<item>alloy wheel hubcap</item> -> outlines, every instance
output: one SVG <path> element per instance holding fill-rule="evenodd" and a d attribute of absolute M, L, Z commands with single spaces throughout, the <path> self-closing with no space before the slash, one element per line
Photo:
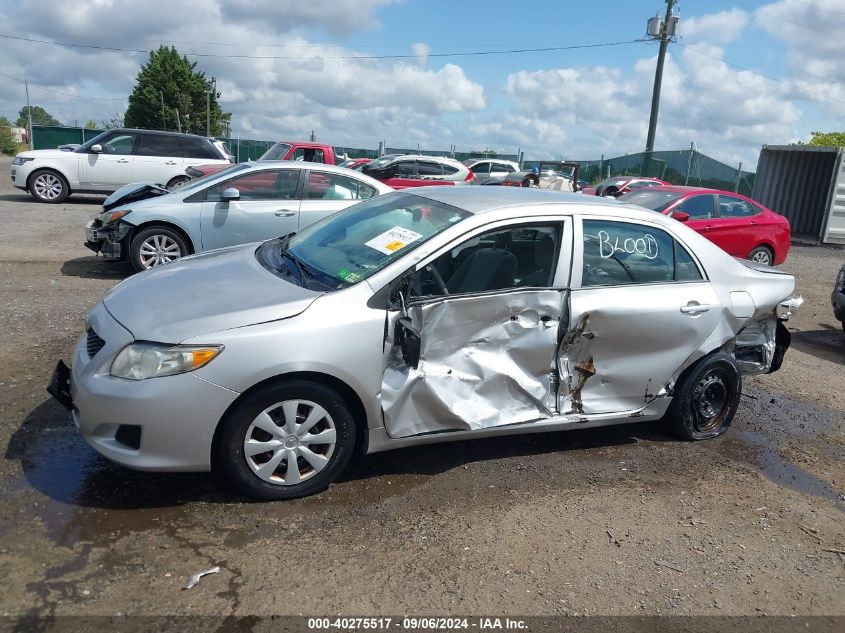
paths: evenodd
<path fill-rule="evenodd" d="M 328 412 L 318 404 L 307 400 L 289 400 L 275 404 L 259 413 L 247 429 L 243 446 L 245 459 L 252 472 L 262 480 L 272 484 L 289 486 L 298 484 L 313 477 L 325 468 L 330 461 L 335 448 L 337 435 L 334 423 Z"/>
<path fill-rule="evenodd" d="M 770 265 L 770 257 L 767 251 L 760 251 L 754 254 L 752 259 L 754 262 L 766 265 Z"/>
<path fill-rule="evenodd" d="M 699 432 L 708 432 L 717 429 L 722 423 L 729 407 L 728 388 L 722 376 L 716 372 L 710 372 L 703 377 L 696 387 L 693 394 L 693 404 L 696 420 L 696 427 Z"/>
<path fill-rule="evenodd" d="M 147 268 L 167 263 L 180 258 L 182 254 L 178 243 L 167 235 L 152 235 L 145 240 L 141 245 L 139 251 L 139 257 L 144 267 Z"/>
<path fill-rule="evenodd" d="M 37 195 L 42 198 L 50 200 L 58 199 L 62 192 L 62 183 L 57 177 L 51 174 L 41 174 L 35 178 L 33 186 Z"/>

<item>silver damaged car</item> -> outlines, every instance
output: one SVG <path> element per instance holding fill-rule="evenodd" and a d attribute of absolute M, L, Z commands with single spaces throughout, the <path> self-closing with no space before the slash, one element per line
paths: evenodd
<path fill-rule="evenodd" d="M 792 275 L 736 260 L 681 223 L 651 211 L 605 199 L 519 188 L 432 187 L 374 197 L 282 238 L 188 257 L 131 277 L 112 289 L 87 317 L 87 329 L 74 350 L 72 370 L 59 361 L 49 390 L 67 406 L 86 441 L 109 459 L 132 468 L 156 471 L 218 471 L 242 493 L 264 499 L 288 499 L 322 491 L 340 474 L 357 448 L 369 453 L 401 447 L 490 436 L 581 428 L 654 420 L 688 440 L 712 439 L 728 430 L 739 404 L 742 376 L 778 370 L 791 339 L 782 321 L 799 305 Z"/>

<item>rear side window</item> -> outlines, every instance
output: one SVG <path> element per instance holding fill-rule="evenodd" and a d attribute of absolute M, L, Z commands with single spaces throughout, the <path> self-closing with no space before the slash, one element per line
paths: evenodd
<path fill-rule="evenodd" d="M 376 189 L 354 178 L 339 174 L 312 171 L 309 174 L 305 190 L 304 199 L 309 200 L 359 200 L 371 198 L 376 194 Z"/>
<path fill-rule="evenodd" d="M 442 167 L 440 163 L 425 161 L 418 161 L 417 163 L 418 175 L 422 176 L 443 175 Z"/>
<path fill-rule="evenodd" d="M 700 271 L 689 253 L 666 232 L 657 228 L 630 223 L 595 220 L 584 220 L 583 226 L 584 251 L 583 255 L 582 286 L 587 287 L 702 280 Z"/>
<path fill-rule="evenodd" d="M 454 174 L 458 172 L 458 168 L 455 167 L 451 165 L 443 164 L 441 166 L 443 174 Z"/>
<path fill-rule="evenodd" d="M 212 143 L 203 139 L 193 139 L 187 139 L 185 146 L 185 152 L 183 156 L 188 158 L 220 160 L 225 157 L 219 155 Z"/>
<path fill-rule="evenodd" d="M 725 218 L 739 218 L 752 216 L 759 212 L 757 208 L 749 202 L 737 197 L 719 194 L 719 207 L 720 217 Z"/>
<path fill-rule="evenodd" d="M 143 134 L 139 154 L 147 156 L 185 158 L 220 159 L 211 144 L 200 139 L 167 135 Z"/>

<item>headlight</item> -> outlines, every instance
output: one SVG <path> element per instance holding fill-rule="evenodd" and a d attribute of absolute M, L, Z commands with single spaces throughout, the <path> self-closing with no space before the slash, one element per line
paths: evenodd
<path fill-rule="evenodd" d="M 14 166 L 19 166 L 34 160 L 34 158 L 22 157 L 15 157 L 12 162 L 13 167 Z"/>
<path fill-rule="evenodd" d="M 103 224 L 110 224 L 116 222 L 120 219 L 131 213 L 131 210 L 119 210 L 121 211 L 116 211 L 110 214 L 107 218 L 103 220 Z"/>
<path fill-rule="evenodd" d="M 123 348 L 113 360 L 110 371 L 112 376 L 133 380 L 140 380 L 189 372 L 201 367 L 208 363 L 223 350 L 223 346 L 207 346 L 167 345 L 152 343 L 132 343 Z"/>
<path fill-rule="evenodd" d="M 841 291 L 845 290 L 845 267 L 839 271 L 836 284 L 836 288 L 841 292 Z"/>

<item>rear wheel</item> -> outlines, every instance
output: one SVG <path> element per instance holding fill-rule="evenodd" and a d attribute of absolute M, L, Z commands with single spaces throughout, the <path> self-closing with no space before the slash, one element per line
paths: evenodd
<path fill-rule="evenodd" d="M 31 194 L 36 200 L 46 203 L 61 203 L 67 198 L 70 192 L 69 186 L 65 178 L 58 173 L 50 170 L 41 170 L 33 173 L 28 182 L 28 187 Z"/>
<path fill-rule="evenodd" d="M 215 466 L 227 481 L 241 492 L 251 497 L 268 500 L 284 500 L 310 495 L 324 490 L 344 470 L 352 455 L 356 440 L 356 425 L 346 402 L 335 392 L 321 384 L 308 381 L 294 381 L 263 387 L 243 400 L 224 421 L 217 444 Z"/>
<path fill-rule="evenodd" d="M 706 357 L 689 369 L 676 386 L 674 396 L 667 413 L 667 418 L 676 434 L 683 439 L 698 440 L 719 436 L 729 428 L 737 411 L 741 393 L 742 382 L 740 373 L 732 356 L 720 352 Z"/>
<path fill-rule="evenodd" d="M 748 259 L 756 263 L 768 266 L 774 265 L 774 255 L 772 249 L 766 246 L 759 246 L 751 251 L 748 256 Z"/>
<path fill-rule="evenodd" d="M 130 263 L 138 272 L 174 261 L 189 254 L 189 250 L 185 240 L 177 231 L 163 226 L 151 226 L 138 232 L 132 239 L 129 252 Z"/>

